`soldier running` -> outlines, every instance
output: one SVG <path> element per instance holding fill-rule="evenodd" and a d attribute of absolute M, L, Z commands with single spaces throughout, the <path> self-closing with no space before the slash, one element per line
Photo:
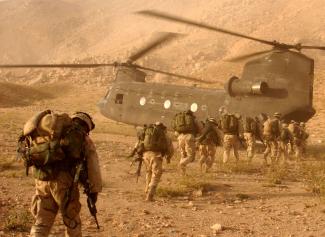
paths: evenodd
<path fill-rule="evenodd" d="M 292 144 L 293 140 L 292 136 L 288 128 L 288 124 L 287 123 L 283 123 L 279 139 L 279 143 L 278 158 L 277 158 L 280 163 L 281 161 L 281 157 L 282 159 L 283 164 L 287 164 L 288 158 L 288 146 L 290 146 Z"/>
<path fill-rule="evenodd" d="M 227 163 L 229 159 L 231 149 L 233 149 L 235 158 L 237 163 L 239 160 L 239 155 L 238 151 L 239 147 L 239 118 L 237 117 L 233 114 L 227 113 L 226 111 L 222 111 L 218 111 L 221 112 L 221 118 L 219 124 L 219 128 L 221 129 L 224 134 L 223 141 L 223 150 L 224 148 L 223 157 L 223 163 Z"/>
<path fill-rule="evenodd" d="M 217 126 L 218 126 L 217 122 L 215 118 L 208 118 L 204 124 L 204 127 L 201 134 L 196 140 L 197 140 L 199 144 L 200 162 L 199 160 L 200 165 L 200 169 L 202 173 L 203 171 L 203 167 L 205 164 L 205 172 L 209 171 L 213 165 L 215 159 L 216 147 L 220 145 L 220 139 L 218 133 Z"/>
<path fill-rule="evenodd" d="M 200 127 L 192 111 L 187 109 L 187 111 L 176 114 L 172 122 L 172 127 L 177 135 L 178 143 L 178 147 L 180 151 L 181 156 L 180 163 L 180 167 L 183 175 L 187 174 L 186 173 L 186 166 L 195 160 L 196 147 L 195 140 L 195 136 L 199 133 Z"/>
<path fill-rule="evenodd" d="M 258 125 L 255 119 L 252 118 L 248 116 L 243 119 L 243 133 L 247 148 L 247 157 L 249 162 L 251 162 L 253 157 L 254 157 L 255 152 L 256 140 L 256 135 L 257 137 L 259 132 L 258 127 Z"/>
<path fill-rule="evenodd" d="M 277 161 L 278 149 L 278 142 L 280 134 L 280 120 L 281 114 L 277 112 L 274 114 L 273 118 L 268 118 L 263 124 L 263 137 L 265 144 L 266 148 L 263 155 L 265 164 L 267 165 L 267 158 L 270 153 L 271 153 L 271 162 L 273 165 Z"/>
<path fill-rule="evenodd" d="M 143 155 L 143 160 L 146 167 L 146 186 L 145 184 L 146 201 L 153 201 L 154 196 L 159 182 L 163 172 L 162 165 L 164 156 L 166 159 L 167 163 L 169 163 L 174 151 L 171 139 L 167 135 L 167 130 L 165 126 L 160 122 L 156 122 L 155 124 L 148 125 L 144 130 L 144 135 L 143 146 L 144 150 Z"/>

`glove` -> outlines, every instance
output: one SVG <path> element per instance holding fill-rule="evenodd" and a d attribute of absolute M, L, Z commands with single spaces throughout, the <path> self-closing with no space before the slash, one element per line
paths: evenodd
<path fill-rule="evenodd" d="M 93 204 L 95 204 L 97 201 L 98 193 L 97 192 L 95 193 L 91 193 L 89 194 L 89 198 L 90 198 Z"/>

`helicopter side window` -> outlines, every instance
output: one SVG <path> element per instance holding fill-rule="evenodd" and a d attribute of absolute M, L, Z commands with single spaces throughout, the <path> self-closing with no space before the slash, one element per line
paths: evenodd
<path fill-rule="evenodd" d="M 115 100 L 115 104 L 123 104 L 123 100 L 124 94 L 116 94 Z"/>

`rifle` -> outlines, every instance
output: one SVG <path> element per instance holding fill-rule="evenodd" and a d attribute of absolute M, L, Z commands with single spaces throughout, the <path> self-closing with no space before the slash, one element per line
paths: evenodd
<path fill-rule="evenodd" d="M 90 196 L 91 194 L 90 189 L 89 182 L 86 182 L 84 185 L 84 192 L 87 196 L 87 204 L 90 214 L 94 217 L 97 228 L 97 229 L 101 229 L 100 228 L 97 218 L 97 210 L 96 205 L 94 201 Z"/>
<path fill-rule="evenodd" d="M 30 161 L 29 150 L 29 146 L 28 148 L 25 141 L 26 137 L 27 136 L 21 135 L 20 135 L 18 139 L 17 146 L 17 152 L 16 159 L 17 161 L 21 159 L 24 161 L 25 171 L 26 176 L 30 175 L 29 174 L 29 166 L 30 168 L 33 164 L 31 160 Z"/>
<path fill-rule="evenodd" d="M 82 164 L 83 164 L 82 168 L 81 177 L 80 181 L 84 188 L 84 192 L 87 196 L 87 204 L 90 214 L 94 217 L 97 228 L 97 229 L 101 229 L 100 228 L 97 218 L 97 210 L 95 201 L 91 198 L 91 194 L 90 185 L 88 177 L 87 161 L 83 161 Z"/>
<path fill-rule="evenodd" d="M 142 156 L 139 155 L 138 157 L 133 160 L 130 166 L 131 168 L 135 162 L 138 162 L 138 166 L 136 171 L 135 173 L 137 176 L 136 183 L 138 183 L 138 180 L 141 174 L 141 171 L 143 160 Z"/>
<path fill-rule="evenodd" d="M 62 214 L 69 219 L 71 219 L 66 215 L 66 211 L 69 204 L 71 200 L 73 189 L 78 186 L 81 170 L 83 169 L 83 162 L 81 162 L 76 165 L 76 169 L 73 181 L 69 189 L 66 191 L 65 196 L 62 203 L 63 203 L 61 209 Z M 63 221 L 66 226 L 73 229 L 79 224 L 77 223 L 72 220 L 73 221 L 72 223 L 74 224 L 69 223 L 69 224 L 64 221 L 64 217 L 63 220 Z"/>

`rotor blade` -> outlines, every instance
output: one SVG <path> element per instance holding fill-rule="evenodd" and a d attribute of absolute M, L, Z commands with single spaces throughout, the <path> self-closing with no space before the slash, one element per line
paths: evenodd
<path fill-rule="evenodd" d="M 145 70 L 154 72 L 171 76 L 185 79 L 196 82 L 209 84 L 213 84 L 215 82 L 208 82 L 201 79 L 196 78 L 188 76 L 180 75 L 181 74 L 172 73 L 160 70 L 144 67 L 136 64 L 133 64 L 135 67 Z"/>
<path fill-rule="evenodd" d="M 106 64 L 108 63 L 105 63 L 101 64 L 0 64 L 0 68 L 94 68 L 99 67 L 113 66 L 117 65 L 113 63 Z"/>
<path fill-rule="evenodd" d="M 139 11 L 136 13 L 143 15 L 151 17 L 155 17 L 158 18 L 175 22 L 177 22 L 194 26 L 217 32 L 219 32 L 235 36 L 252 40 L 269 45 L 276 46 L 277 44 L 276 42 L 264 40 L 238 33 L 234 32 L 224 29 L 213 26 L 188 19 L 172 15 L 167 13 L 151 10 L 145 10 L 143 11 Z"/>
<path fill-rule="evenodd" d="M 274 51 L 273 50 L 273 49 L 269 50 L 265 50 L 252 53 L 248 54 L 246 54 L 239 56 L 228 59 L 225 60 L 231 62 L 236 62 L 248 59 L 249 58 L 260 55 L 270 52 Z"/>
<path fill-rule="evenodd" d="M 165 43 L 169 42 L 178 37 L 182 35 L 182 34 L 167 32 L 160 32 L 162 33 L 158 33 L 156 37 L 148 44 L 144 47 L 138 50 L 129 57 L 129 61 L 132 62 L 133 62 L 147 54 L 151 51 L 155 49 L 159 46 Z"/>
<path fill-rule="evenodd" d="M 303 45 L 299 48 L 304 49 L 314 49 L 325 50 L 325 46 L 309 46 Z"/>

